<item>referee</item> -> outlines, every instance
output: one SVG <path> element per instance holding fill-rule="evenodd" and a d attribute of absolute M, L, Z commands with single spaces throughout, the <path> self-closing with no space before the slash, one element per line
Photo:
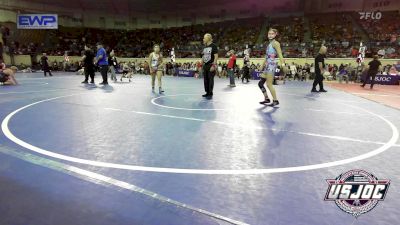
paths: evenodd
<path fill-rule="evenodd" d="M 86 44 L 84 47 L 84 50 L 85 48 L 84 54 L 81 60 L 83 62 L 84 68 L 85 80 L 81 83 L 86 84 L 88 83 L 89 75 L 91 79 L 90 83 L 94 84 L 95 68 L 95 66 L 93 62 L 94 58 L 95 57 L 93 52 L 91 50 Z"/>
<path fill-rule="evenodd" d="M 204 87 L 206 94 L 205 94 L 201 96 L 210 99 L 214 96 L 213 95 L 214 79 L 218 57 L 218 50 L 217 46 L 213 43 L 212 36 L 212 35 L 208 33 L 204 35 L 203 42 L 205 46 L 202 53 L 203 67 Z"/>
<path fill-rule="evenodd" d="M 315 59 L 315 73 L 316 75 L 314 79 L 313 86 L 311 92 L 328 92 L 323 88 L 323 78 L 324 80 L 323 74 L 325 70 L 325 56 L 327 51 L 327 47 L 326 46 L 322 46 L 319 51 L 319 53 Z M 319 91 L 316 88 L 317 85 L 319 85 Z"/>

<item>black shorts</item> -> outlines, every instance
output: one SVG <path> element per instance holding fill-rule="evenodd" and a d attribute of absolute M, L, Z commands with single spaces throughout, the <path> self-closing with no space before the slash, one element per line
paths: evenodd
<path fill-rule="evenodd" d="M 86 67 L 88 66 L 84 67 L 84 69 L 85 73 L 86 73 L 90 74 L 95 73 L 95 68 L 93 67 Z"/>

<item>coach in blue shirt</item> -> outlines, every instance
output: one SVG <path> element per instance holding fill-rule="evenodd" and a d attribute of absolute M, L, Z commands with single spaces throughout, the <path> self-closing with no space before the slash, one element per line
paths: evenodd
<path fill-rule="evenodd" d="M 108 85 L 108 79 L 107 75 L 108 69 L 108 65 L 107 54 L 101 43 L 97 43 L 97 48 L 96 61 L 99 67 L 100 67 L 100 72 L 102 76 L 103 80 L 103 82 L 99 84 L 104 85 Z"/>

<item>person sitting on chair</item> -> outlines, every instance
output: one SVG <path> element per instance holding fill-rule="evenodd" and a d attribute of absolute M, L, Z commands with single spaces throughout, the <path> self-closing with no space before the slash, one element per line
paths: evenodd
<path fill-rule="evenodd" d="M 341 82 L 342 84 L 343 79 L 345 79 L 347 85 L 349 81 L 349 77 L 348 66 L 347 64 L 338 72 L 337 76 L 340 84 Z"/>

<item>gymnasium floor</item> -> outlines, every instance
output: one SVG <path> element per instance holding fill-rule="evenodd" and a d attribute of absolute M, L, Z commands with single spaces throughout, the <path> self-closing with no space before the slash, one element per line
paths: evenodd
<path fill-rule="evenodd" d="M 338 89 L 368 99 L 400 110 L 400 85 L 389 85 L 383 86 L 379 85 L 375 85 L 371 91 L 368 84 L 365 88 L 360 88 L 359 83 L 351 83 L 347 84 L 343 83 L 341 84 L 337 82 L 332 82 L 328 85 Z"/>
<path fill-rule="evenodd" d="M 216 79 L 214 97 L 211 101 L 202 99 L 202 79 L 164 77 L 165 95 L 153 94 L 150 89 L 150 77 L 141 75 L 135 76 L 132 83 L 112 83 L 107 87 L 80 84 L 82 76 L 59 73 L 50 78 L 43 78 L 38 74 L 18 74 L 21 85 L 14 87 L 0 86 L 0 117 L 2 121 L 0 139 L 0 224 L 29 225 L 153 224 L 184 225 L 200 224 L 345 225 L 392 225 L 400 222 L 400 169 L 399 110 L 331 87 L 326 94 L 310 94 L 310 83 L 293 81 L 276 86 L 281 104 L 276 108 L 259 105 L 258 101 L 262 100 L 256 80 L 244 85 L 240 83 L 233 89 L 227 87 L 228 80 Z M 352 169 L 363 169 L 382 179 L 390 179 L 391 183 L 386 199 L 371 211 L 355 219 L 349 214 L 342 212 L 334 203 L 323 201 L 328 186 L 326 180 Z M 101 81 L 97 74 L 96 83 Z"/>

